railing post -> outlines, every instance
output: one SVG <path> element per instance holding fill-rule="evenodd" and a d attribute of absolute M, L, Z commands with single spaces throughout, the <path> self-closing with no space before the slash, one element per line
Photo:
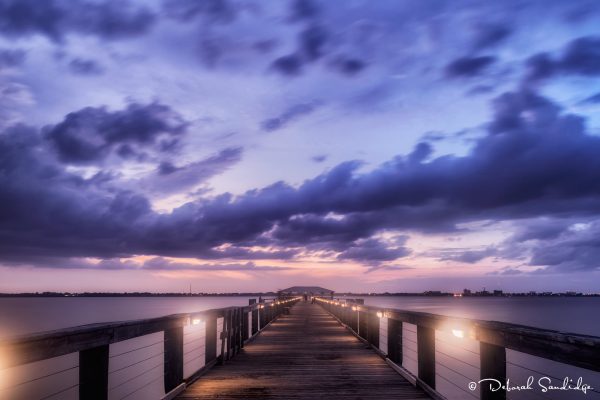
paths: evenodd
<path fill-rule="evenodd" d="M 379 349 L 379 339 L 380 321 L 379 316 L 375 313 L 368 313 L 368 340 L 370 344 Z"/>
<path fill-rule="evenodd" d="M 360 314 L 356 311 L 352 310 L 350 307 L 349 312 L 349 325 L 352 330 L 356 333 L 358 334 L 358 318 L 359 318 L 358 314 Z"/>
<path fill-rule="evenodd" d="M 256 334 L 258 331 L 258 324 L 259 316 L 258 309 L 253 309 L 252 312 L 252 335 Z"/>
<path fill-rule="evenodd" d="M 108 399 L 108 379 L 109 357 L 109 344 L 100 346 L 85 350 L 79 352 L 79 399 L 102 400 Z"/>
<path fill-rule="evenodd" d="M 216 359 L 217 339 L 217 319 L 216 315 L 212 314 L 206 318 L 205 349 L 205 364 L 208 364 Z"/>
<path fill-rule="evenodd" d="M 388 358 L 396 364 L 401 365 L 402 361 L 402 322 L 398 320 L 388 318 Z"/>
<path fill-rule="evenodd" d="M 506 350 L 504 347 L 486 343 L 484 342 L 480 342 L 480 379 L 494 379 L 500 382 L 506 382 Z M 486 383 L 480 384 L 480 396 L 481 400 L 506 400 L 506 391 L 502 389 L 495 391 L 490 391 L 490 385 Z"/>
<path fill-rule="evenodd" d="M 261 306 L 263 308 L 259 308 L 259 315 L 260 323 L 259 330 L 262 330 L 267 323 L 267 310 L 264 303 L 262 303 Z"/>
<path fill-rule="evenodd" d="M 169 393 L 183 382 L 183 326 L 172 328 L 164 331 L 164 387 L 165 393 Z"/>
<path fill-rule="evenodd" d="M 366 340 L 368 340 L 368 322 L 369 316 L 368 312 L 359 311 L 357 312 L 358 316 L 358 332 L 359 336 Z"/>
<path fill-rule="evenodd" d="M 429 386 L 433 389 L 435 389 L 435 329 L 418 325 L 417 330 L 418 365 L 418 377 Z"/>
<path fill-rule="evenodd" d="M 242 349 L 244 347 L 245 341 L 247 341 L 249 337 L 249 323 L 248 319 L 250 312 L 246 312 L 242 311 L 242 319 L 241 324 L 242 324 L 241 328 L 242 332 L 240 345 Z"/>

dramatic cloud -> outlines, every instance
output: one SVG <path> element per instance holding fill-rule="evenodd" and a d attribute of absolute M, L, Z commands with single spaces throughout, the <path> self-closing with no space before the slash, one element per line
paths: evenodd
<path fill-rule="evenodd" d="M 286 259 L 297 252 L 275 253 L 301 247 L 314 251 L 334 252 L 340 260 L 354 260 L 368 265 L 395 260 L 409 254 L 410 250 L 401 245 L 388 245 L 371 237 L 382 230 L 453 230 L 455 223 L 486 219 L 500 220 L 549 215 L 581 215 L 598 212 L 600 139 L 585 132 L 582 118 L 565 114 L 551 101 L 528 91 L 503 94 L 494 101 L 495 116 L 486 135 L 478 140 L 469 154 L 462 156 L 444 156 L 428 160 L 432 150 L 429 144 L 419 144 L 411 154 L 398 157 L 368 173 L 356 173 L 360 163 L 347 162 L 297 187 L 279 183 L 235 197 L 225 195 L 186 204 L 169 214 L 155 214 L 144 196 L 99 183 L 98 178 L 84 179 L 70 173 L 52 161 L 51 153 L 44 150 L 45 143 L 30 128 L 16 127 L 3 134 L 0 148 L 4 172 L 2 186 L 2 252 L 30 254 L 111 257 L 138 254 L 255 259 L 249 246 L 274 246 L 274 251 L 254 253 L 255 258 L 269 258 L 269 253 Z M 123 142 L 154 143 L 158 134 L 167 131 L 178 135 L 185 125 L 176 117 L 173 125 L 157 115 L 173 117 L 173 111 L 165 106 L 155 104 L 145 107 L 133 105 L 124 111 L 111 113 L 103 109 L 87 109 L 69 116 L 62 123 L 45 131 L 55 147 L 60 135 L 88 141 L 88 134 L 102 141 L 89 152 L 58 152 L 64 161 L 98 159 L 104 146 Z M 158 172 L 165 179 L 174 175 L 173 189 L 190 186 L 204 175 L 198 169 L 188 175 L 184 167 L 163 163 Z M 208 171 L 236 161 L 240 150 L 228 150 L 201 163 Z M 483 252 L 467 252 L 448 259 L 462 262 L 475 262 L 493 253 L 487 250 Z M 217 249 L 225 243 L 240 246 L 238 253 Z M 169 191 L 169 183 L 156 176 L 156 185 Z"/>
<path fill-rule="evenodd" d="M 480 261 L 488 257 L 493 256 L 497 254 L 497 250 L 492 247 L 481 250 L 466 250 L 460 251 L 456 250 L 450 251 L 445 251 L 443 255 L 439 259 L 443 261 L 452 261 L 472 264 Z"/>
<path fill-rule="evenodd" d="M 579 38 L 569 43 L 561 53 L 560 55 L 553 55 L 546 53 L 540 53 L 529 58 L 527 62 L 527 81 L 537 81 L 560 75 L 576 75 L 592 77 L 600 75 L 600 37 L 596 36 L 588 36 Z"/>
<path fill-rule="evenodd" d="M 341 260 L 352 260 L 367 264 L 378 265 L 382 262 L 391 261 L 408 255 L 412 252 L 405 247 L 392 247 L 375 239 L 364 239 L 357 241 L 346 250 L 340 253 L 337 258 Z"/>
<path fill-rule="evenodd" d="M 0 0 L 0 223 L 0 264 L 94 269 L 225 270 L 254 271 L 266 264 L 342 270 L 350 276 L 358 264 L 379 275 L 407 274 L 428 262 L 422 273 L 475 271 L 483 276 L 495 268 L 497 275 L 596 271 L 596 223 L 600 210 L 600 140 L 595 106 L 599 101 L 591 79 L 600 75 L 600 26 L 593 2 L 578 4 L 514 1 L 498 2 L 446 1 L 407 3 L 393 0 L 344 2 L 305 0 L 265 3 L 249 0 L 159 0 L 154 2 L 91 0 Z M 540 83 L 563 77 L 574 77 L 543 88 Z"/>
<path fill-rule="evenodd" d="M 182 117 L 167 106 L 157 103 L 144 105 L 132 103 L 125 110 L 112 112 L 104 108 L 94 108 L 90 107 L 68 114 L 62 123 L 52 126 L 46 126 L 45 131 L 46 138 L 52 143 L 62 161 L 76 164 L 94 162 L 101 160 L 113 152 L 122 157 L 140 156 L 139 150 L 148 147 L 154 147 L 161 151 L 169 151 L 176 146 L 180 135 L 184 133 L 188 125 Z"/>
<path fill-rule="evenodd" d="M 496 58 L 491 56 L 477 56 L 475 57 L 463 57 L 455 60 L 446 66 L 445 70 L 447 77 L 471 77 L 480 75 L 496 61 Z"/>
<path fill-rule="evenodd" d="M 148 31 L 155 21 L 155 15 L 145 7 L 135 6 L 128 1 L 121 2 L 117 8 L 109 1 L 104 2 L 77 0 L 67 2 L 56 0 L 49 0 L 41 2 L 34 0 L 1 0 L 0 5 L 0 33 L 10 37 L 19 37 L 37 34 L 44 35 L 55 41 L 61 41 L 67 34 L 74 33 L 89 35 L 95 35 L 107 39 L 115 39 L 139 35 Z"/>

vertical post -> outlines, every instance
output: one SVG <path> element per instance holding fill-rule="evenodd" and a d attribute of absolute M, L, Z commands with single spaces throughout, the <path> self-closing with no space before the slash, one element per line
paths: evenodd
<path fill-rule="evenodd" d="M 435 329 L 425 327 L 418 325 L 417 330 L 418 365 L 418 377 L 429 386 L 433 389 L 435 389 Z"/>
<path fill-rule="evenodd" d="M 164 331 L 164 387 L 165 393 L 169 393 L 183 382 L 183 326 L 170 329 Z"/>
<path fill-rule="evenodd" d="M 249 337 L 249 323 L 248 318 L 250 313 L 248 312 L 244 312 L 243 310 L 242 314 L 241 329 L 241 341 L 240 345 L 242 349 L 244 346 L 245 341 L 247 341 Z"/>
<path fill-rule="evenodd" d="M 229 328 L 228 324 L 229 320 L 229 311 L 225 311 L 225 313 L 223 317 L 223 329 L 221 332 L 219 337 L 220 341 L 221 351 L 220 350 L 221 355 L 220 358 L 221 364 L 224 364 L 228 355 L 228 351 L 226 347 L 225 348 L 226 342 L 226 336 Z"/>
<path fill-rule="evenodd" d="M 506 382 L 506 348 L 482 342 L 480 342 L 480 379 L 492 378 L 500 382 Z M 481 400 L 506 400 L 506 391 L 502 389 L 492 392 L 489 385 L 485 383 L 480 386 L 480 396 Z"/>
<path fill-rule="evenodd" d="M 353 312 L 351 308 L 350 310 L 350 317 L 351 321 L 350 322 L 350 326 L 353 331 L 358 334 L 358 321 L 359 315 L 358 317 L 358 312 L 354 311 Z"/>
<path fill-rule="evenodd" d="M 217 318 L 215 314 L 212 314 L 206 317 L 205 351 L 205 363 L 208 364 L 216 359 L 216 353 L 217 331 Z"/>
<path fill-rule="evenodd" d="M 79 399 L 102 400 L 108 399 L 108 379 L 109 357 L 109 344 L 100 346 L 85 350 L 79 352 Z"/>
<path fill-rule="evenodd" d="M 258 331 L 258 324 L 259 316 L 258 309 L 254 309 L 253 311 L 252 309 L 252 333 L 253 335 L 257 333 Z"/>
<path fill-rule="evenodd" d="M 368 312 L 359 311 L 357 312 L 358 316 L 358 332 L 359 336 L 366 340 L 368 340 Z"/>
<path fill-rule="evenodd" d="M 368 313 L 368 340 L 370 344 L 379 349 L 379 342 L 380 320 L 376 313 Z"/>
<path fill-rule="evenodd" d="M 401 365 L 402 361 L 402 322 L 394 319 L 388 319 L 388 358 L 396 364 Z"/>
<path fill-rule="evenodd" d="M 264 303 L 260 305 L 264 308 L 260 308 L 259 311 L 259 315 L 260 323 L 259 330 L 262 330 L 267 323 L 267 318 L 266 312 L 267 314 L 267 309 Z"/>

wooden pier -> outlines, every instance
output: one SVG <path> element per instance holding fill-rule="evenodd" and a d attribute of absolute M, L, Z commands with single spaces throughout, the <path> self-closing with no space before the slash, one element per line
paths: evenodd
<path fill-rule="evenodd" d="M 319 305 L 301 302 L 293 307 L 289 315 L 284 315 L 271 324 L 254 340 L 245 346 L 242 352 L 226 364 L 214 367 L 176 398 L 181 400 L 202 399 L 362 399 L 417 399 L 430 398 L 423 391 L 415 387 L 395 371 L 366 344 L 353 335 Z"/>
<path fill-rule="evenodd" d="M 143 320 L 96 324 L 22 336 L 0 341 L 0 399 L 21 400 L 116 400 L 271 399 L 458 399 L 503 400 L 509 398 L 507 390 L 494 390 L 477 382 L 485 378 L 518 380 L 527 375 L 554 376 L 558 385 L 563 374 L 582 378 L 593 387 L 586 392 L 590 398 L 600 398 L 600 338 L 498 322 L 456 318 L 420 312 L 375 307 L 362 304 L 362 300 L 300 297 L 282 297 L 240 307 L 229 307 Z"/>

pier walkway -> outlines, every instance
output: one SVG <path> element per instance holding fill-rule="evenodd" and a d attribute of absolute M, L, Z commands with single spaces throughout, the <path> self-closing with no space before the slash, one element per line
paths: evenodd
<path fill-rule="evenodd" d="M 366 344 L 354 336 L 319 305 L 301 302 L 292 307 L 289 315 L 284 315 L 273 322 L 253 340 L 247 344 L 239 354 L 224 365 L 215 366 L 178 396 L 178 400 L 205 399 L 357 399 L 420 399 L 429 398 L 424 392 L 412 385 L 396 372 Z"/>

